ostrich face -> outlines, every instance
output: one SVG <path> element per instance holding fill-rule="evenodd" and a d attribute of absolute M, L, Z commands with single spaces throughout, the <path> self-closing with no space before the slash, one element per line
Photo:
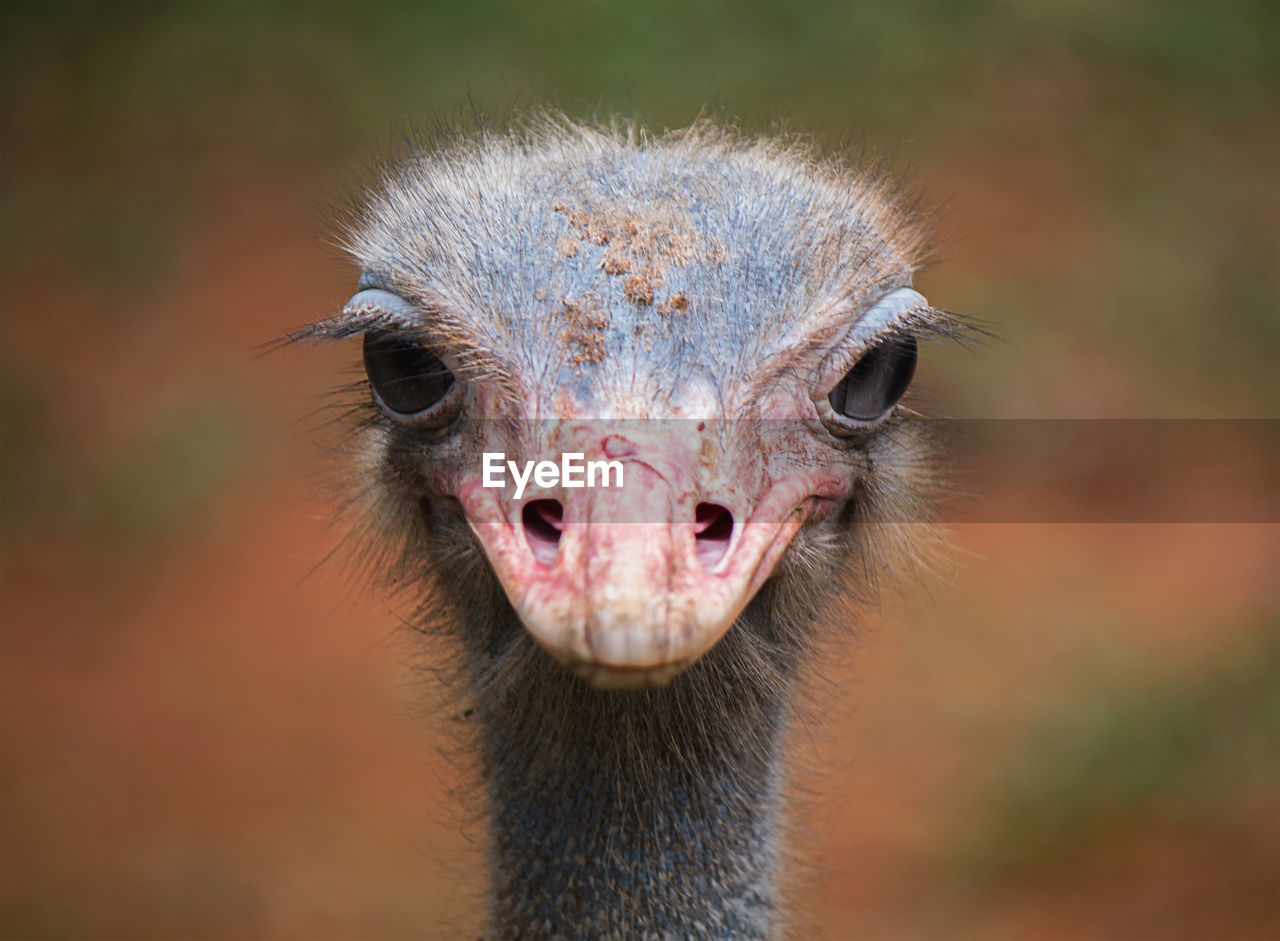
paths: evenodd
<path fill-rule="evenodd" d="M 379 518 L 418 515 L 427 531 L 463 521 L 525 628 L 548 653 L 598 686 L 655 686 L 684 670 L 722 637 L 765 581 L 784 570 L 797 543 L 877 518 L 914 468 L 899 401 L 914 372 L 917 336 L 941 319 L 909 285 L 919 248 L 916 231 L 883 187 L 776 144 L 742 144 L 709 126 L 640 145 L 607 133 L 573 127 L 543 127 L 524 138 L 484 140 L 414 159 L 390 173 L 352 228 L 348 245 L 363 267 L 360 288 L 339 317 L 316 328 L 328 336 L 361 334 L 374 414 L 367 427 L 366 454 L 377 466 Z M 562 463 L 566 453 L 588 462 L 617 462 L 611 486 L 569 486 L 547 472 L 516 485 L 528 462 Z M 505 487 L 485 486 L 488 463 L 503 462 Z"/>

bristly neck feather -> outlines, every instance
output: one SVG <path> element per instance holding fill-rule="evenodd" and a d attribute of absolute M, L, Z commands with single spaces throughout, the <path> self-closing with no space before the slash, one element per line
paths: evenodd
<path fill-rule="evenodd" d="M 488 656 L 470 647 L 490 815 L 493 933 L 500 938 L 602 937 L 763 938 L 775 936 L 779 920 L 776 880 L 780 852 L 779 825 L 783 789 L 782 752 L 798 653 L 786 636 L 770 636 L 767 590 L 714 650 L 665 688 L 627 692 L 594 689 L 555 663 L 522 632 L 510 634 L 501 654 Z"/>

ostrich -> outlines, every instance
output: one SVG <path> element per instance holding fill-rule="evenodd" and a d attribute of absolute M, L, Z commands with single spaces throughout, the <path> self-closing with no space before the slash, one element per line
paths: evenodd
<path fill-rule="evenodd" d="M 454 644 L 469 703 L 488 819 L 489 929 L 494 937 L 764 938 L 780 931 L 784 741 L 802 669 L 845 604 L 868 596 L 881 575 L 913 564 L 917 527 L 935 489 L 930 447 L 919 415 L 899 403 L 915 371 L 918 337 L 950 332 L 956 324 L 910 287 L 924 256 L 925 222 L 882 172 L 851 169 L 796 140 L 750 139 L 711 120 L 653 137 L 631 126 L 586 126 L 551 117 L 506 130 L 463 135 L 387 164 L 346 220 L 341 241 L 361 270 L 357 291 L 339 314 L 299 331 L 304 339 L 364 338 L 352 507 L 394 584 L 416 593 L 416 624 Z M 567 455 L 603 466 L 595 487 L 530 472 L 520 497 L 514 482 L 525 462 Z"/>

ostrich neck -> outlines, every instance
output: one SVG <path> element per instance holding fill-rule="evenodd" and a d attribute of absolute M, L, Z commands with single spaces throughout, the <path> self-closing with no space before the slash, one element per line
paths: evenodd
<path fill-rule="evenodd" d="M 782 748 L 791 684 L 755 675 L 752 684 L 730 642 L 663 689 L 629 692 L 591 689 L 536 650 L 524 657 L 519 695 L 506 696 L 481 712 L 490 814 L 493 928 L 498 937 L 637 937 L 762 938 L 775 934 Z"/>

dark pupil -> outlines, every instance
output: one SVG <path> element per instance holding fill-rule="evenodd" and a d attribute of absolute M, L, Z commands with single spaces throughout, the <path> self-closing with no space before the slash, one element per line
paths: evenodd
<path fill-rule="evenodd" d="M 842 379 L 829 395 L 831 406 L 837 412 L 849 418 L 870 421 L 880 417 L 902 397 L 911 381 L 915 368 L 917 356 L 917 343 L 913 336 L 891 337 L 865 354 Z"/>
<path fill-rule="evenodd" d="M 380 399 L 391 410 L 405 414 L 421 412 L 439 402 L 454 382 L 454 378 L 442 361 L 431 351 L 408 339 L 389 333 L 371 332 L 364 335 L 363 358 L 367 374 Z"/>

